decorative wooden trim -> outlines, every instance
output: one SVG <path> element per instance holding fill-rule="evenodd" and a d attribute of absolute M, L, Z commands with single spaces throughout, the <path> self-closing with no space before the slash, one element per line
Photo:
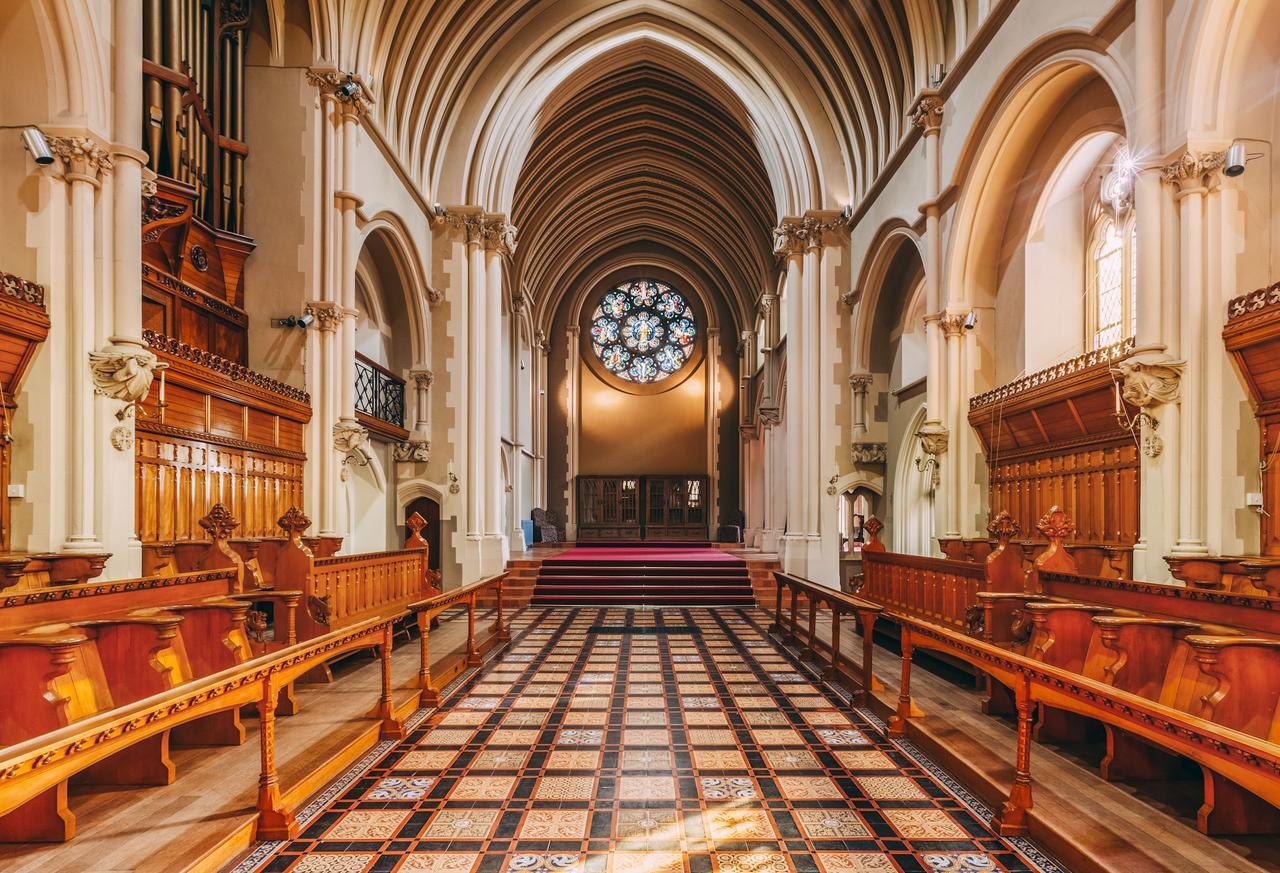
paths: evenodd
<path fill-rule="evenodd" d="M 220 435 L 171 426 L 146 418 L 139 417 L 135 425 L 139 431 L 162 436 L 167 436 L 243 450 L 298 461 L 306 461 L 306 453 Z"/>
<path fill-rule="evenodd" d="M 233 582 L 237 573 L 232 569 L 194 572 L 73 585 L 62 585 L 54 587 L 25 590 L 0 599 L 0 609 L 74 600 L 114 594 L 173 587 L 219 581 Z"/>
<path fill-rule="evenodd" d="M 212 372 L 240 386 L 268 393 L 274 399 L 284 398 L 306 407 L 308 419 L 310 414 L 310 396 L 306 391 L 278 381 L 213 353 L 191 346 L 176 339 L 145 329 L 142 336 L 149 347 L 174 361 L 193 365 Z"/>
<path fill-rule="evenodd" d="M 187 683 L 169 692 L 118 708 L 7 749 L 5 758 L 0 761 L 0 815 L 5 815 L 36 794 L 64 780 L 98 760 L 145 737 L 217 711 L 235 708 L 261 699 L 263 682 L 274 676 L 277 685 L 283 685 L 327 659 L 348 651 L 382 645 L 393 619 L 377 618 L 229 669 L 208 678 Z"/>
<path fill-rule="evenodd" d="M 142 263 L 143 280 L 180 296 L 241 328 L 248 329 L 248 316 L 244 311 L 221 300 L 162 271 L 147 263 Z"/>
<path fill-rule="evenodd" d="M 1017 399 L 1045 385 L 1053 385 L 1055 389 L 1067 394 L 1071 385 L 1081 377 L 1091 375 L 1104 368 L 1108 369 L 1115 363 L 1128 357 L 1134 347 L 1134 341 L 1131 337 L 1104 348 L 1085 353 L 986 392 L 970 398 L 970 409 L 972 413 L 984 407 Z"/>
<path fill-rule="evenodd" d="M 400 427 L 357 410 L 356 419 L 370 432 L 396 443 L 406 441 L 412 433 L 407 429 Z"/>
<path fill-rule="evenodd" d="M 1275 310 L 1280 309 L 1280 281 L 1267 287 L 1261 288 L 1236 297 L 1230 300 L 1227 305 L 1227 324 L 1235 328 L 1238 321 L 1260 314 L 1265 310 Z"/>
<path fill-rule="evenodd" d="M 1157 584 L 1131 580 L 1123 580 L 1063 573 L 1047 572 L 1041 574 L 1042 581 L 1072 584 L 1084 584 L 1121 593 L 1138 594 L 1188 601 L 1280 613 L 1280 598 L 1169 584 Z"/>
<path fill-rule="evenodd" d="M 0 293 L 23 303 L 45 309 L 45 290 L 43 286 L 17 275 L 0 271 Z"/>

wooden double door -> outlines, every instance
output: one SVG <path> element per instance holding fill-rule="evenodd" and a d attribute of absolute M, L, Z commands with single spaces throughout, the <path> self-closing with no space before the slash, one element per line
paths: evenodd
<path fill-rule="evenodd" d="M 577 535 L 578 540 L 709 540 L 708 477 L 704 475 L 679 476 L 578 476 Z"/>

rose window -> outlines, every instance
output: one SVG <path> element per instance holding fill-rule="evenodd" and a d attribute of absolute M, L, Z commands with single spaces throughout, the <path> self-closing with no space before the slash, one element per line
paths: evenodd
<path fill-rule="evenodd" d="M 652 280 L 635 280 L 618 286 L 606 293 L 592 315 L 591 335 L 594 354 L 610 373 L 623 380 L 640 384 L 660 382 L 683 368 L 693 355 L 698 332 L 695 314 L 683 295 L 664 283 Z"/>

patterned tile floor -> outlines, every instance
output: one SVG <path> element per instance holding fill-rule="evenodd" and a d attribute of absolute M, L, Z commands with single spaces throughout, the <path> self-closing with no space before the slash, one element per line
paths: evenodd
<path fill-rule="evenodd" d="M 849 708 L 766 635 L 767 615 L 756 610 L 662 609 L 582 609 L 526 609 L 513 620 L 513 645 L 463 682 L 401 742 L 380 747 L 303 813 L 303 833 L 291 842 L 262 844 L 236 868 L 237 873 L 363 873 L 378 871 L 623 873 L 807 873 L 1059 871 L 1030 841 L 1001 839 L 986 827 L 986 810 L 906 744 L 889 742 L 869 713 Z"/>

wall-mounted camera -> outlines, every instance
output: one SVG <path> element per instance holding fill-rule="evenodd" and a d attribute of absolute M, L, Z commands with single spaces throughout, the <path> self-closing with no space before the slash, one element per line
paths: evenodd
<path fill-rule="evenodd" d="M 309 313 L 298 316 L 290 316 L 282 318 L 275 318 L 271 319 L 271 326 L 275 328 L 298 328 L 305 329 L 315 321 L 315 316 Z"/>
<path fill-rule="evenodd" d="M 37 127 L 25 127 L 22 132 L 22 137 L 25 147 L 32 156 L 33 160 L 40 165 L 48 165 L 54 163 L 54 156 L 43 133 Z"/>

